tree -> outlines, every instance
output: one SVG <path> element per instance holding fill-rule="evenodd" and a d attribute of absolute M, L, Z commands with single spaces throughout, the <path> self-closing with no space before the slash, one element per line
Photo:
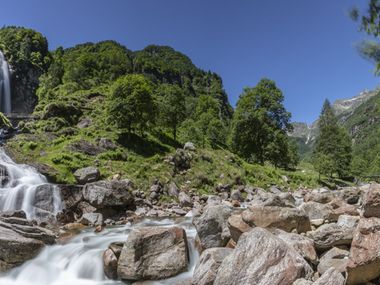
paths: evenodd
<path fill-rule="evenodd" d="M 351 140 L 347 132 L 339 126 L 333 110 L 329 101 L 325 100 L 318 123 L 319 125 L 319 135 L 316 140 L 316 144 L 313 156 L 314 165 L 320 174 L 328 174 L 332 177 L 334 173 L 337 173 L 340 178 L 349 174 L 352 157 Z"/>
<path fill-rule="evenodd" d="M 175 141 L 177 138 L 177 131 L 179 124 L 183 122 L 185 118 L 186 114 L 185 97 L 184 93 L 181 88 L 176 85 L 162 84 L 158 89 L 157 93 L 160 100 L 159 107 L 159 112 L 161 120 L 164 126 L 172 129 L 173 137 Z"/>
<path fill-rule="evenodd" d="M 351 10 L 351 18 L 355 21 L 359 21 L 360 29 L 361 30 L 372 36 L 377 37 L 380 35 L 380 0 L 370 0 L 369 2 L 367 11 L 365 13 L 361 13 L 356 7 Z M 376 66 L 376 74 L 379 75 L 380 71 L 380 45 L 378 42 L 370 40 L 364 40 L 358 47 L 359 53 L 365 58 L 370 60 L 374 62 Z"/>
<path fill-rule="evenodd" d="M 113 85 L 111 95 L 108 101 L 108 115 L 109 121 L 115 124 L 119 128 L 126 128 L 129 133 L 136 127 L 140 129 L 142 134 L 148 124 L 154 121 L 155 105 L 152 96 L 152 88 L 150 82 L 142 75 L 129 75 L 119 78 Z"/>
<path fill-rule="evenodd" d="M 278 160 L 282 153 L 288 146 L 286 133 L 292 129 L 290 122 L 291 115 L 286 110 L 283 104 L 284 97 L 281 91 L 274 82 L 268 79 L 262 79 L 255 88 L 246 88 L 240 97 L 232 120 L 231 127 L 232 128 L 230 142 L 232 150 L 247 160 L 257 161 L 262 164 L 267 160 L 271 160 L 276 164 L 280 164 Z"/>

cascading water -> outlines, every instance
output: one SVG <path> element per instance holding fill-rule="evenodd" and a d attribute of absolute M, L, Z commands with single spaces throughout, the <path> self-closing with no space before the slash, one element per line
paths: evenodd
<path fill-rule="evenodd" d="M 11 112 L 11 92 L 10 75 L 8 62 L 6 60 L 2 52 L 0 51 L 0 111 L 6 114 L 10 114 Z"/>
<path fill-rule="evenodd" d="M 120 281 L 107 280 L 104 276 L 103 271 L 102 254 L 110 243 L 126 241 L 132 226 L 107 228 L 100 233 L 95 233 L 91 230 L 84 231 L 73 239 L 68 244 L 50 246 L 46 247 L 36 258 L 13 270 L 2 277 L 0 275 L 0 285 L 65 285 L 69 284 L 78 285 L 112 285 L 127 284 Z M 194 246 L 194 240 L 196 232 L 191 223 L 191 218 L 185 218 L 178 220 L 146 220 L 140 223 L 133 225 L 134 228 L 149 226 L 157 226 L 166 227 L 175 225 L 185 228 L 189 242 L 190 263 L 187 272 L 178 275 L 169 279 L 157 281 L 147 281 L 138 284 L 151 285 L 158 285 L 181 284 L 192 277 L 193 271 L 198 258 L 198 254 Z"/>
<path fill-rule="evenodd" d="M 55 216 L 62 208 L 59 190 L 55 185 L 48 184 L 46 178 L 40 174 L 32 167 L 25 165 L 19 165 L 15 163 L 5 154 L 4 150 L 0 149 L 0 162 L 1 168 L 0 175 L 0 179 L 3 183 L 2 188 L 0 185 L 0 212 L 18 210 L 22 210 L 25 212 L 28 219 L 32 219 L 43 220 L 47 218 Z M 45 202 L 43 206 L 39 205 Z"/>
<path fill-rule="evenodd" d="M 65 285 L 69 284 L 78 285 L 116 285 L 127 284 L 120 281 L 107 280 L 104 274 L 102 256 L 105 249 L 113 242 L 122 242 L 127 240 L 129 232 L 134 228 L 150 226 L 168 227 L 176 225 L 185 229 L 187 233 L 190 257 L 188 271 L 166 280 L 142 282 L 138 284 L 151 285 L 159 285 L 180 284 L 191 278 L 194 268 L 199 256 L 194 246 L 196 231 L 191 222 L 191 217 L 178 219 L 151 220 L 147 219 L 137 224 L 105 228 L 101 233 L 95 233 L 92 228 L 83 231 L 66 244 L 60 245 L 46 246 L 38 256 L 19 267 L 0 275 L 0 285 Z M 44 200 L 52 205 L 52 214 L 59 212 L 62 208 L 58 189 L 53 185 L 47 183 L 46 179 L 33 168 L 25 165 L 19 165 L 15 163 L 0 148 L 0 181 L 6 182 L 0 190 L 0 211 L 15 210 L 21 210 L 25 211 L 29 219 L 41 218 L 41 209 L 36 206 L 36 196 L 42 196 L 37 193 L 42 186 L 49 186 L 47 193 L 54 192 L 50 199 Z"/>

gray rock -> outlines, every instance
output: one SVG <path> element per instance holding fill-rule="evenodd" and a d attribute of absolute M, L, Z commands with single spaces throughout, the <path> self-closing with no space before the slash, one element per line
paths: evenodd
<path fill-rule="evenodd" d="M 82 168 L 77 170 L 74 172 L 74 176 L 79 184 L 84 184 L 93 182 L 97 181 L 100 177 L 100 173 L 98 169 L 94 167 L 85 167 L 87 168 Z"/>
<path fill-rule="evenodd" d="M 113 180 L 111 181 L 100 181 L 92 183 L 86 184 L 83 189 L 83 199 L 89 203 L 93 206 L 98 209 L 106 207 L 118 207 L 127 208 L 133 206 L 134 199 L 131 193 L 132 185 L 129 180 Z"/>
<path fill-rule="evenodd" d="M 114 280 L 118 279 L 117 271 L 118 261 L 118 260 L 120 256 L 123 245 L 122 243 L 112 243 L 108 248 L 103 254 L 103 266 L 105 275 L 109 278 Z"/>
<path fill-rule="evenodd" d="M 209 248 L 216 247 L 224 247 L 228 242 L 230 238 L 230 234 L 227 223 L 228 218 L 232 215 L 233 211 L 230 207 L 222 205 L 215 205 L 206 207 L 202 215 L 198 217 L 194 217 L 193 223 L 197 231 L 198 236 L 200 241 L 200 246 L 202 250 Z"/>
<path fill-rule="evenodd" d="M 103 148 L 104 149 L 110 150 L 114 150 L 118 147 L 117 146 L 112 140 L 105 138 L 100 138 L 99 142 L 98 143 L 99 147 Z"/>
<path fill-rule="evenodd" d="M 325 273 L 328 269 L 333 268 L 339 272 L 345 272 L 346 270 L 347 262 L 348 264 L 349 251 L 335 247 L 334 247 L 328 251 L 321 256 L 320 261 L 317 267 L 318 271 L 321 275 Z"/>
<path fill-rule="evenodd" d="M 119 258 L 117 271 L 118 277 L 124 280 L 158 280 L 174 276 L 186 270 L 189 262 L 188 249 L 186 234 L 184 230 L 178 227 L 167 228 L 153 227 L 145 227 L 147 228 L 135 229 L 129 234 L 127 242 L 124 245 Z"/>
<path fill-rule="evenodd" d="M 299 208 L 305 211 L 307 214 L 310 220 L 314 220 L 321 219 L 325 220 L 329 219 L 330 216 L 333 210 L 332 206 L 329 204 L 324 204 L 312 201 L 308 202 L 306 202 L 302 204 Z"/>
<path fill-rule="evenodd" d="M 298 279 L 294 282 L 293 283 L 292 285 L 312 285 L 313 283 L 312 281 L 304 279 L 305 278 L 300 278 L 302 279 Z"/>
<path fill-rule="evenodd" d="M 186 142 L 184 146 L 184 150 L 195 151 L 196 149 L 195 145 L 191 142 Z"/>
<path fill-rule="evenodd" d="M 177 186 L 174 182 L 171 182 L 168 187 L 168 195 L 172 197 L 178 197 L 179 193 L 179 190 Z"/>
<path fill-rule="evenodd" d="M 312 284 L 314 285 L 345 285 L 346 281 L 342 274 L 333 268 L 331 268 L 325 272 L 317 281 Z"/>
<path fill-rule="evenodd" d="M 311 239 L 301 235 L 293 233 L 289 233 L 282 230 L 276 229 L 270 231 L 277 237 L 283 240 L 287 244 L 295 249 L 304 259 L 313 264 L 317 264 L 318 260 L 318 256 L 316 252 L 314 247 L 314 243 Z"/>
<path fill-rule="evenodd" d="M 229 285 L 252 284 L 258 285 L 279 284 L 291 284 L 296 280 L 304 277 L 309 280 L 313 275 L 313 271 L 309 264 L 291 247 L 287 245 L 284 241 L 270 233 L 269 231 L 261 228 L 255 228 L 250 231 L 243 234 L 240 238 L 236 248 L 231 255 L 227 256 L 223 261 L 219 269 L 215 280 L 214 285 Z"/>
<path fill-rule="evenodd" d="M 363 202 L 362 206 L 363 212 L 363 216 L 368 218 L 371 217 L 379 217 L 380 219 L 380 184 L 371 184 L 368 190 L 365 191 L 363 195 Z"/>
<path fill-rule="evenodd" d="M 84 213 L 80 221 L 82 224 L 90 226 L 95 226 L 102 225 L 103 223 L 103 215 L 100 213 Z"/>
<path fill-rule="evenodd" d="M 194 270 L 192 284 L 197 285 L 212 285 L 215 279 L 219 268 L 222 262 L 227 256 L 231 254 L 233 250 L 229 248 L 212 248 L 204 250 Z"/>
<path fill-rule="evenodd" d="M 251 206 L 242 213 L 243 221 L 252 226 L 267 228 L 278 228 L 288 232 L 295 230 L 299 233 L 310 231 L 311 227 L 309 218 L 304 211 L 296 208 L 281 207 L 271 206 Z"/>
<path fill-rule="evenodd" d="M 358 216 L 342 215 L 340 216 L 339 217 L 337 223 L 338 226 L 350 228 L 355 229 L 360 219 L 360 217 Z"/>
<path fill-rule="evenodd" d="M 335 223 L 331 223 L 329 224 L 325 224 L 320 227 L 314 231 L 307 232 L 307 236 L 311 238 L 314 242 L 317 250 L 327 250 L 333 247 L 338 246 L 345 245 L 349 246 L 351 244 L 353 237 L 353 229 L 348 228 L 339 226 Z"/>
<path fill-rule="evenodd" d="M 180 192 L 178 198 L 179 202 L 182 207 L 192 207 L 193 205 L 193 203 L 190 197 L 184 192 Z"/>
<path fill-rule="evenodd" d="M 244 200 L 242 193 L 240 189 L 235 189 L 237 190 L 232 191 L 231 195 L 231 199 L 233 200 L 237 200 L 238 201 L 243 202 Z"/>

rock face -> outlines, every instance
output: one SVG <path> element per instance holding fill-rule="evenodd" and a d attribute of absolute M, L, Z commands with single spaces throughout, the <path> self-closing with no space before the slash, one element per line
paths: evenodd
<path fill-rule="evenodd" d="M 380 218 L 374 218 L 362 218 L 359 223 L 355 231 L 350 253 L 350 257 L 347 266 L 348 277 L 347 282 L 348 285 L 365 283 L 380 276 Z"/>
<path fill-rule="evenodd" d="M 208 206 L 202 215 L 194 218 L 193 223 L 196 228 L 200 242 L 200 246 L 202 250 L 209 248 L 216 247 L 224 247 L 228 242 L 230 238 L 230 233 L 227 224 L 227 220 L 232 213 L 233 213 L 232 209 L 227 206 L 221 205 L 217 205 L 213 206 Z"/>
<path fill-rule="evenodd" d="M 85 167 L 87 168 L 82 168 L 77 170 L 74 172 L 74 176 L 79 184 L 84 184 L 94 182 L 98 180 L 99 180 L 100 174 L 99 170 L 97 168 L 93 167 Z"/>
<path fill-rule="evenodd" d="M 363 216 L 366 217 L 379 217 L 380 219 L 380 185 L 378 184 L 372 184 L 367 191 L 364 192 L 363 199 L 363 204 L 362 206 L 363 210 Z"/>
<path fill-rule="evenodd" d="M 242 213 L 242 217 L 243 221 L 252 226 L 267 228 L 278 228 L 288 232 L 295 230 L 299 233 L 310 231 L 311 227 L 309 218 L 304 211 L 296 208 L 292 208 L 271 206 L 252 206 Z"/>
<path fill-rule="evenodd" d="M 258 285 L 277 284 L 292 284 L 295 280 L 305 277 L 308 279 L 312 278 L 313 272 L 310 266 L 293 248 L 287 245 L 284 241 L 270 233 L 269 231 L 261 228 L 255 228 L 250 231 L 243 234 L 240 238 L 236 248 L 233 253 L 224 259 L 218 271 L 214 284 L 217 285 L 229 285 L 252 284 Z"/>
<path fill-rule="evenodd" d="M 0 218 L 0 271 L 2 272 L 20 265 L 24 262 L 36 256 L 44 246 L 46 244 L 53 244 L 56 238 L 53 232 L 37 226 L 33 225 L 33 223 L 26 220 L 25 213 L 21 212 L 14 212 L 16 213 L 4 214 Z"/>
<path fill-rule="evenodd" d="M 186 270 L 188 265 L 189 259 L 186 233 L 182 228 L 176 227 L 168 228 L 148 227 L 146 228 L 136 229 L 131 232 L 126 243 L 124 245 L 119 258 L 117 271 L 120 279 L 127 280 L 155 280 L 167 278 L 178 274 Z"/>
<path fill-rule="evenodd" d="M 224 259 L 234 251 L 228 248 L 211 248 L 205 250 L 202 254 L 196 266 L 194 271 L 192 284 L 197 285 L 213 285 L 216 275 L 221 264 Z"/>

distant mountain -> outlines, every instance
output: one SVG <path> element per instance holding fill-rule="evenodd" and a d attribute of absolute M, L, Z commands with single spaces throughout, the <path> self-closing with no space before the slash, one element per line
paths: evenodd
<path fill-rule="evenodd" d="M 364 141 L 367 139 L 365 134 L 363 138 L 362 130 L 366 129 L 366 133 L 372 133 L 371 129 L 375 129 L 374 122 L 378 122 L 378 118 L 380 118 L 379 111 L 379 107 L 377 103 L 380 99 L 380 88 L 371 91 L 367 90 L 363 91 L 353 98 L 336 100 L 332 105 L 334 111 L 338 118 L 340 124 L 345 127 L 353 138 L 354 146 L 354 150 Z M 312 149 L 319 131 L 318 128 L 318 118 L 311 125 L 301 122 L 297 122 L 293 123 L 294 130 L 289 135 L 297 141 L 300 150 L 301 156 L 305 157 L 310 153 Z M 360 138 L 358 141 L 358 135 Z"/>

